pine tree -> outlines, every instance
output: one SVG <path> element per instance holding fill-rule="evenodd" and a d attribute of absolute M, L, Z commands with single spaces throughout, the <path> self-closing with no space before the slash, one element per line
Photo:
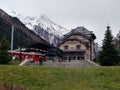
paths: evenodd
<path fill-rule="evenodd" d="M 107 26 L 107 30 L 105 34 L 105 36 L 103 41 L 103 45 L 102 49 L 104 49 L 100 52 L 99 59 L 99 63 L 104 66 L 114 66 L 118 64 L 119 64 L 120 60 L 119 59 L 119 54 L 114 45 L 113 42 L 114 41 L 113 38 L 110 28 L 110 26 Z"/>
<path fill-rule="evenodd" d="M 9 44 L 6 38 L 3 38 L 0 42 L 0 64 L 8 64 L 12 59 L 8 52 L 9 48 Z"/>

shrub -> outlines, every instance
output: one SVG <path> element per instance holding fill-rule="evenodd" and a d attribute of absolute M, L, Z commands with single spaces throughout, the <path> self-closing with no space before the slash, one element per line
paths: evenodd
<path fill-rule="evenodd" d="M 3 38 L 0 42 L 0 64 L 8 64 L 12 59 L 13 58 L 9 55 L 8 51 L 9 47 L 9 44 L 6 38 Z"/>

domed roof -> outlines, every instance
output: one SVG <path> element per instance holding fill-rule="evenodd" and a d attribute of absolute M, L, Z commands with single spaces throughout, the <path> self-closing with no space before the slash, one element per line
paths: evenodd
<path fill-rule="evenodd" d="M 63 36 L 67 36 L 76 34 L 80 34 L 89 38 L 92 37 L 94 39 L 96 39 L 96 37 L 93 32 L 86 29 L 85 27 L 81 26 L 82 27 L 78 27 L 74 29 L 73 29 L 68 33 Z"/>

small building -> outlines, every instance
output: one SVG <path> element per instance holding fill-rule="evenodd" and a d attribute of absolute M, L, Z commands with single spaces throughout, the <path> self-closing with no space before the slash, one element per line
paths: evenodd
<path fill-rule="evenodd" d="M 62 51 L 63 49 L 62 57 L 63 55 L 63 60 L 70 60 L 68 61 L 73 60 L 93 60 L 95 57 L 94 45 L 94 41 L 96 38 L 95 34 L 91 31 L 88 30 L 84 27 L 78 27 L 76 28 L 71 30 L 69 33 L 65 34 L 62 40 L 58 45 L 58 46 Z"/>

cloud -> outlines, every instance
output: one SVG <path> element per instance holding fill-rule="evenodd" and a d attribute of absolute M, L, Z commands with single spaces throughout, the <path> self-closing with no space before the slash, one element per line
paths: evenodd
<path fill-rule="evenodd" d="M 0 6 L 4 9 L 10 9 L 27 16 L 35 16 L 40 17 L 40 15 L 44 14 L 46 15 L 55 22 L 65 27 L 70 29 L 79 26 L 84 26 L 95 33 L 97 37 L 97 41 L 100 43 L 102 43 L 102 39 L 104 38 L 104 34 L 106 29 L 107 22 L 108 23 L 112 26 L 111 27 L 114 37 L 117 34 L 120 29 L 120 24 L 119 26 L 120 21 L 120 17 L 119 19 L 120 14 L 119 10 L 120 6 L 120 0 L 2 0 L 4 1 L 0 1 Z"/>

